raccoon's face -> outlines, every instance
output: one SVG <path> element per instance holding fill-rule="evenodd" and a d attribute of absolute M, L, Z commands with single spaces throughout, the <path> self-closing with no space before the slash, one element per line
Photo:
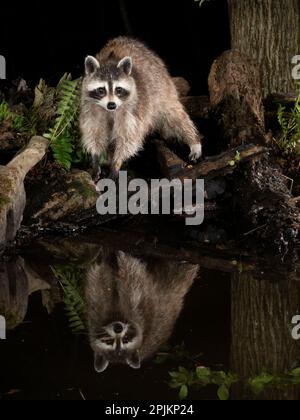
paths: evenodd
<path fill-rule="evenodd" d="M 135 369 L 139 369 L 141 364 L 139 352 L 142 342 L 142 334 L 140 329 L 136 326 L 130 323 L 114 322 L 102 328 L 92 344 L 93 349 L 95 353 L 95 358 L 94 362 L 95 370 L 99 373 L 104 372 L 110 363 L 115 364 L 126 364 Z"/>
<path fill-rule="evenodd" d="M 87 97 L 93 101 L 104 109 L 109 112 L 114 112 L 130 99 L 135 91 L 135 84 L 134 80 L 131 76 L 132 68 L 132 61 L 131 57 L 125 57 L 118 63 L 112 61 L 105 64 L 100 65 L 97 59 L 89 55 L 85 60 L 86 78 L 85 88 Z"/>

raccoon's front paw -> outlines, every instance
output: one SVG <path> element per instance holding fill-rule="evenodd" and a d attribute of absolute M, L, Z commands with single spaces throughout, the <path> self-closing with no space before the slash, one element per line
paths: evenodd
<path fill-rule="evenodd" d="M 202 146 L 200 142 L 199 144 L 195 144 L 191 146 L 191 152 L 189 156 L 190 161 L 195 162 L 201 158 L 202 154 Z"/>
<path fill-rule="evenodd" d="M 100 166 L 96 166 L 98 167 L 93 167 L 92 174 L 92 178 L 95 184 L 96 184 L 100 181 L 101 177 L 102 171 Z"/>
<path fill-rule="evenodd" d="M 114 181 L 117 181 L 119 177 L 119 172 L 115 170 L 111 169 L 109 173 L 107 178 Z"/>

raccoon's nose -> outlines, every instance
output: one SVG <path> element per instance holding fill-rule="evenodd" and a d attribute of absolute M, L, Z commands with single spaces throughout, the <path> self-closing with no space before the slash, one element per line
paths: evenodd
<path fill-rule="evenodd" d="M 107 105 L 107 109 L 110 110 L 114 110 L 118 107 L 117 106 L 115 102 L 109 102 Z"/>
<path fill-rule="evenodd" d="M 115 323 L 113 326 L 114 331 L 116 334 L 120 334 L 123 330 L 123 325 L 120 323 Z"/>

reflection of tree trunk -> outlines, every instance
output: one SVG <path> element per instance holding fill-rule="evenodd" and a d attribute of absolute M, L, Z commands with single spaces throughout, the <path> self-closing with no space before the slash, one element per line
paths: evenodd
<path fill-rule="evenodd" d="M 292 340 L 291 333 L 291 321 L 293 316 L 300 312 L 300 283 L 285 278 L 279 283 L 271 283 L 267 281 L 260 281 L 252 278 L 246 274 L 239 275 L 234 274 L 232 278 L 232 337 L 231 360 L 231 370 L 243 378 L 247 378 L 261 374 L 265 370 L 274 374 L 282 374 L 291 370 L 300 359 L 300 342 Z M 259 398 L 275 400 L 294 400 L 300 397 L 299 388 L 291 387 L 285 390 L 266 390 Z M 243 385 L 233 388 L 233 397 L 239 399 L 245 398 L 247 391 Z"/>

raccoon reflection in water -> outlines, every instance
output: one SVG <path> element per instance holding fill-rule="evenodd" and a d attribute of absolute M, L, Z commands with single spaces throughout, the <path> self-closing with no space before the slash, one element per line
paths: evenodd
<path fill-rule="evenodd" d="M 87 317 L 90 343 L 94 353 L 95 368 L 98 373 L 105 371 L 109 364 L 126 364 L 135 369 L 139 369 L 142 361 L 152 356 L 171 335 L 174 325 L 181 311 L 184 298 L 196 278 L 199 269 L 198 265 L 159 260 L 146 262 L 122 252 L 107 254 L 101 250 L 95 263 L 88 269 L 85 295 L 87 306 Z"/>

